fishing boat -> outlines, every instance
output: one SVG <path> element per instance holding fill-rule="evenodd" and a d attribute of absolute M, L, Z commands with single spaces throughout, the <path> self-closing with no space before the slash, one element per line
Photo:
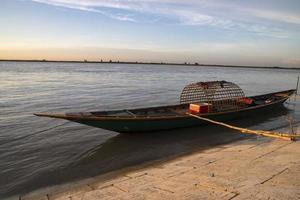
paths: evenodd
<path fill-rule="evenodd" d="M 67 113 L 51 113 L 47 112 L 41 113 L 35 113 L 36 116 L 55 118 L 67 120 L 99 128 L 122 133 L 137 132 L 145 132 L 172 129 L 196 126 L 202 125 L 208 123 L 191 116 L 190 114 L 196 115 L 214 120 L 222 121 L 226 121 L 242 117 L 249 117 L 250 121 L 252 116 L 264 114 L 264 112 L 276 112 L 276 108 L 280 107 L 296 90 L 294 89 L 254 96 L 245 97 L 244 93 L 240 87 L 235 83 L 224 81 L 212 81 L 208 82 L 199 82 L 190 84 L 185 86 L 180 96 L 180 103 L 176 105 L 163 106 L 143 108 L 106 111 L 87 112 Z"/>

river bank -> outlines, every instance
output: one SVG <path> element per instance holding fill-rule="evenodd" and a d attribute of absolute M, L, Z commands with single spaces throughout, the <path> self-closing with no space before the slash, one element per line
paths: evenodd
<path fill-rule="evenodd" d="M 57 190 L 32 193 L 20 198 L 23 199 L 53 199 L 57 200 L 70 199 L 82 199 L 86 200 L 95 199 L 199 199 L 300 199 L 300 186 L 299 182 L 300 178 L 300 142 L 293 142 L 275 139 L 253 138 L 219 146 L 189 155 L 182 156 L 166 162 L 157 163 L 150 166 L 141 166 L 140 168 L 123 171 L 119 171 L 90 179 L 80 183 L 65 185 L 63 189 L 58 187 Z"/>

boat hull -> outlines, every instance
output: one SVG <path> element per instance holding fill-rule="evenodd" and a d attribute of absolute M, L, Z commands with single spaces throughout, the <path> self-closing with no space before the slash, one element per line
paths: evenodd
<path fill-rule="evenodd" d="M 152 118 L 134 119 L 109 119 L 97 120 L 93 119 L 71 120 L 72 121 L 91 126 L 108 130 L 122 133 L 139 132 L 146 132 L 164 130 L 181 128 L 197 126 L 204 125 L 208 123 L 190 116 L 186 115 L 186 116 L 160 118 L 156 119 Z M 238 111 L 204 116 L 217 121 L 227 121 L 238 118 L 245 117 L 249 117 L 250 120 L 252 116 L 264 114 L 266 112 L 276 112 L 276 109 L 282 107 L 282 104 L 286 99 L 275 103 L 274 104 L 266 105 L 260 108 L 243 110 Z"/>
<path fill-rule="evenodd" d="M 75 113 L 38 113 L 34 115 L 40 116 L 63 119 L 99 128 L 122 133 L 139 132 L 144 132 L 164 130 L 182 128 L 203 125 L 208 123 L 193 117 L 187 114 L 189 104 L 180 104 L 178 105 L 157 107 L 137 109 L 127 110 L 107 111 Z M 254 118 L 258 115 L 262 115 L 268 112 L 272 112 L 277 113 L 278 110 L 282 105 L 296 90 L 287 90 L 279 92 L 250 97 L 255 101 L 255 105 L 242 108 L 243 109 L 211 113 L 202 114 L 199 116 L 218 121 L 227 121 L 238 118 L 246 117 L 250 120 Z"/>

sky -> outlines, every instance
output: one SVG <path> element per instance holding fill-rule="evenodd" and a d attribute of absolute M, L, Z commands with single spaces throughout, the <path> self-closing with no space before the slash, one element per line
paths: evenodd
<path fill-rule="evenodd" d="M 300 67 L 300 0 L 185 0 L 47 0 L 0 0 L 0 59 L 36 59 L 59 60 L 118 60 L 122 61 L 191 63 L 239 65 Z"/>

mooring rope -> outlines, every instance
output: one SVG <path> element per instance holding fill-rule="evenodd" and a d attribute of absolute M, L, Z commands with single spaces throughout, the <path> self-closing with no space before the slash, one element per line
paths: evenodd
<path fill-rule="evenodd" d="M 22 136 L 15 138 L 9 140 L 9 142 L 1 143 L 0 144 L 0 145 L 5 144 L 12 142 L 19 141 L 17 140 L 25 139 L 29 137 L 38 135 L 45 132 L 58 128 L 67 124 L 71 122 L 69 121 L 67 121 L 61 124 L 50 127 L 39 131 L 34 132 L 30 134 Z"/>
<path fill-rule="evenodd" d="M 294 141 L 298 138 L 300 138 L 300 135 L 296 135 L 284 133 L 269 131 L 257 130 L 253 130 L 239 127 L 220 122 L 203 117 L 189 113 L 185 113 L 188 115 L 195 118 L 205 121 L 215 124 L 219 125 L 232 129 L 239 131 L 243 133 L 253 134 L 270 137 L 279 138 L 287 140 L 291 140 Z"/>

